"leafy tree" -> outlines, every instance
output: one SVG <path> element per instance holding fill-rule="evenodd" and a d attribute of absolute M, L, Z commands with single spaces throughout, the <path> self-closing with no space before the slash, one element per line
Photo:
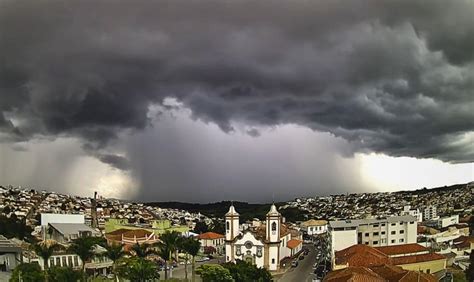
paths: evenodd
<path fill-rule="evenodd" d="M 48 271 L 49 281 L 52 282 L 76 282 L 82 278 L 82 273 L 73 269 L 70 267 L 51 267 Z"/>
<path fill-rule="evenodd" d="M 38 257 L 41 257 L 44 263 L 44 273 L 45 281 L 48 281 L 48 275 L 47 271 L 49 267 L 49 260 L 55 251 L 58 251 L 64 249 L 64 246 L 60 245 L 60 244 L 53 240 L 48 239 L 33 245 L 31 247 Z"/>
<path fill-rule="evenodd" d="M 162 259 L 165 260 L 165 279 L 169 278 L 168 277 L 168 275 L 167 262 L 172 259 L 171 258 L 172 254 L 178 249 L 178 243 L 180 239 L 180 235 L 178 232 L 174 231 L 170 232 L 171 231 L 166 231 L 166 232 L 160 235 L 160 242 L 156 243 L 159 249 L 159 254 Z"/>
<path fill-rule="evenodd" d="M 200 248 L 200 242 L 190 237 L 181 237 L 178 241 L 178 248 L 186 254 L 185 261 L 185 280 L 187 280 L 188 276 L 188 272 L 187 267 L 189 259 L 189 255 L 193 256 L 193 254 L 196 255 Z M 197 251 L 195 252 L 194 252 L 196 247 L 197 247 Z M 193 267 L 193 274 L 194 272 L 194 265 Z"/>
<path fill-rule="evenodd" d="M 69 251 L 73 252 L 73 253 L 77 254 L 82 261 L 82 272 L 84 276 L 84 280 L 86 275 L 85 270 L 85 264 L 93 259 L 96 255 L 94 251 L 95 245 L 96 245 L 103 242 L 100 238 L 92 237 L 83 237 L 73 240 L 69 247 Z"/>
<path fill-rule="evenodd" d="M 208 264 L 210 265 L 203 265 L 199 267 L 197 271 L 200 275 L 203 281 L 204 282 L 231 282 L 235 281 L 232 277 L 228 269 L 227 269 L 220 265 Z M 252 280 L 247 280 L 250 281 Z"/>
<path fill-rule="evenodd" d="M 22 281 L 25 282 L 41 282 L 45 281 L 45 276 L 41 269 L 41 267 L 36 263 L 24 263 L 19 265 L 13 270 L 12 275 L 9 281 L 12 282 Z"/>
<path fill-rule="evenodd" d="M 1 234 L 8 238 L 14 238 L 12 237 L 23 239 L 29 242 L 33 242 L 33 237 L 31 236 L 32 228 L 26 225 L 25 219 L 20 220 L 15 216 L 7 217 L 3 215 L 0 215 L 0 234 Z"/>
<path fill-rule="evenodd" d="M 202 221 L 197 221 L 194 228 L 194 232 L 200 234 L 205 233 L 209 231 L 209 228 L 206 223 Z"/>
<path fill-rule="evenodd" d="M 130 258 L 120 259 L 117 266 L 117 271 L 120 276 L 132 281 L 142 282 L 154 280 L 155 279 L 159 279 L 159 274 L 157 269 L 156 264 L 141 257 L 132 257 Z"/>
<path fill-rule="evenodd" d="M 112 273 L 113 271 L 114 276 L 117 276 L 116 268 L 116 264 L 118 260 L 122 258 L 125 254 L 125 252 L 123 249 L 123 245 L 121 244 L 117 244 L 114 243 L 110 244 L 105 244 L 106 251 L 105 256 L 109 258 L 113 262 L 112 269 L 113 267 Z"/>
<path fill-rule="evenodd" d="M 217 220 L 215 221 L 214 221 L 211 229 L 210 230 L 210 231 L 221 234 L 225 234 L 225 222 L 222 220 Z"/>
<path fill-rule="evenodd" d="M 228 269 L 231 275 L 236 282 L 240 282 L 253 281 L 263 282 L 272 281 L 272 277 L 270 273 L 267 269 L 263 268 L 259 268 L 256 266 L 247 262 L 242 261 L 237 259 L 236 263 L 227 263 L 223 264 L 224 268 Z"/>

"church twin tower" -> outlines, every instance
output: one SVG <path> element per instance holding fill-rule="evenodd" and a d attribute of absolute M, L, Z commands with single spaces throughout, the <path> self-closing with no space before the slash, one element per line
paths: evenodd
<path fill-rule="evenodd" d="M 239 215 L 232 204 L 225 216 L 225 224 L 226 230 L 225 234 L 226 256 L 226 262 L 235 262 L 236 258 L 248 261 L 260 267 L 264 267 L 270 270 L 279 270 L 281 238 L 280 233 L 282 218 L 275 205 L 273 203 L 269 211 L 266 215 L 265 228 L 261 231 L 265 230 L 265 235 L 256 233 L 245 229 L 241 235 L 240 228 Z M 241 251 L 243 247 L 244 252 Z"/>

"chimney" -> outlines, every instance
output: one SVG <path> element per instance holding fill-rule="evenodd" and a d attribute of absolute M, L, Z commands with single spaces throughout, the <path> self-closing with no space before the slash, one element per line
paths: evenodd
<path fill-rule="evenodd" d="M 94 195 L 94 197 L 91 202 L 91 215 L 92 219 L 91 226 L 93 228 L 98 228 L 97 210 L 97 193 L 95 190 Z"/>

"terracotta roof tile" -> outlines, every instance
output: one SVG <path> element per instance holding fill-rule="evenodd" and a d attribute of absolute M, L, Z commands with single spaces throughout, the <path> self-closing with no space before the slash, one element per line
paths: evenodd
<path fill-rule="evenodd" d="M 379 282 L 387 281 L 376 273 L 369 269 L 364 267 L 350 267 L 340 270 L 332 271 L 328 273 L 328 274 L 324 279 L 324 281 L 331 282 L 344 282 L 348 281 L 355 282 Z"/>
<path fill-rule="evenodd" d="M 357 244 L 347 248 L 340 251 L 336 252 L 336 264 L 339 265 L 358 266 L 362 266 L 366 267 L 370 266 L 387 264 L 391 264 L 391 261 L 389 257 L 383 253 L 369 246 L 361 244 Z"/>
<path fill-rule="evenodd" d="M 199 239 L 204 239 L 209 240 L 225 238 L 225 236 L 224 235 L 213 232 L 205 232 L 207 233 L 203 233 L 198 236 Z"/>
<path fill-rule="evenodd" d="M 376 247 L 374 248 L 389 256 L 396 255 L 404 254 L 408 254 L 428 251 L 428 249 L 419 244 L 414 243 L 410 244 L 398 245 L 390 246 Z"/>
<path fill-rule="evenodd" d="M 300 241 L 302 240 L 292 239 L 287 242 L 287 247 L 291 249 L 293 249 L 297 247 L 298 246 L 304 242 Z"/>
<path fill-rule="evenodd" d="M 397 257 L 393 257 L 392 260 L 393 264 L 399 265 L 406 264 L 416 263 L 428 261 L 431 261 L 445 259 L 447 258 L 442 255 L 434 253 L 429 253 L 427 254 L 416 255 Z"/>

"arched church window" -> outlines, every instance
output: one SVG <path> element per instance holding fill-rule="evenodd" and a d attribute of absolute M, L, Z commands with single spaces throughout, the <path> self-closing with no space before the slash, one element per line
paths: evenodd
<path fill-rule="evenodd" d="M 229 230 L 230 229 L 230 225 L 228 221 L 226 223 L 226 229 Z"/>
<path fill-rule="evenodd" d="M 271 226 L 271 230 L 274 231 L 276 231 L 276 227 L 277 225 L 274 221 Z"/>

